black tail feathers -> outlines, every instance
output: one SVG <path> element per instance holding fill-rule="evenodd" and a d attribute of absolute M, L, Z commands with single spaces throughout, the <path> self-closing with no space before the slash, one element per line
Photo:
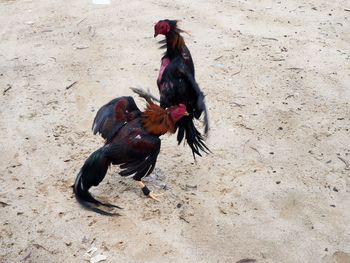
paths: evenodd
<path fill-rule="evenodd" d="M 205 144 L 203 136 L 201 134 L 196 128 L 193 122 L 193 116 L 189 115 L 191 116 L 186 116 L 181 119 L 177 124 L 178 124 L 178 129 L 177 140 L 179 145 L 182 141 L 184 136 L 186 140 L 192 151 L 192 152 L 194 159 L 196 159 L 196 155 L 201 156 L 202 156 L 201 151 L 205 153 L 209 153 L 210 152 L 209 148 Z"/>
<path fill-rule="evenodd" d="M 104 206 L 109 207 L 122 208 L 108 203 L 103 203 L 97 200 L 92 196 L 88 190 L 93 186 L 97 186 L 104 178 L 110 164 L 110 161 L 105 157 L 104 148 L 100 148 L 100 149 L 91 154 L 84 164 L 77 176 L 74 185 L 74 193 L 76 198 L 80 204 L 89 209 L 101 214 L 106 215 L 120 215 L 116 213 L 111 213 L 98 208 L 96 206 Z"/>
<path fill-rule="evenodd" d="M 201 92 L 200 92 L 197 99 L 197 104 L 195 108 L 194 114 L 194 118 L 199 119 L 203 112 L 204 116 L 203 120 L 204 124 L 204 133 L 207 134 L 208 134 L 209 128 L 209 124 L 207 108 L 206 107 L 204 94 Z"/>

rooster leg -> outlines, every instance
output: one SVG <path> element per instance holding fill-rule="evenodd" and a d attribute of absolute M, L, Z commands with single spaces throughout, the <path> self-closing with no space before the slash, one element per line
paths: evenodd
<path fill-rule="evenodd" d="M 157 201 L 160 202 L 160 201 L 157 197 L 161 196 L 165 193 L 160 194 L 156 194 L 150 191 L 146 185 L 141 181 L 137 181 L 138 186 L 139 186 L 144 194 L 145 195 L 148 197 Z"/>
<path fill-rule="evenodd" d="M 152 100 L 158 102 L 159 104 L 160 100 L 151 94 L 149 90 L 147 91 L 144 90 L 140 88 L 131 88 L 133 92 L 134 92 L 140 96 L 140 97 L 145 99 L 148 103 L 153 103 Z"/>

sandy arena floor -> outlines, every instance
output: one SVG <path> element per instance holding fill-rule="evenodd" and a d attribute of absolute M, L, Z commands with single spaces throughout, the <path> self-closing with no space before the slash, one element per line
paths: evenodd
<path fill-rule="evenodd" d="M 254 259 L 258 262 L 314 263 L 350 263 L 350 5 L 348 1 L 303 0 L 283 1 L 197 1 L 140 1 L 112 0 L 110 5 L 94 5 L 91 0 L 62 1 L 44 0 L 0 0 L 0 142 L 1 146 L 0 173 L 0 263 L 26 262 L 86 262 L 97 255 L 107 256 L 106 262 L 221 262 L 253 262 L 244 259 Z M 184 38 L 194 57 L 197 80 L 205 93 L 210 115 L 211 130 L 207 142 L 213 153 L 194 162 L 188 146 L 177 146 L 175 136 L 162 136 L 162 147 L 155 172 L 148 180 L 149 187 L 159 192 L 165 192 L 161 204 L 145 198 L 129 179 L 119 177 L 117 166 L 110 169 L 103 183 L 91 191 L 99 197 L 124 207 L 120 217 L 104 217 L 81 208 L 73 196 L 71 186 L 78 171 L 89 154 L 103 144 L 101 137 L 92 135 L 91 125 L 97 109 L 114 97 L 131 94 L 130 87 L 150 88 L 157 95 L 156 81 L 162 52 L 153 36 L 153 23 L 164 18 L 182 19 L 182 28 L 191 32 Z M 144 102 L 137 98 L 138 105 L 144 108 Z M 97 250 L 86 254 L 90 247 Z"/>

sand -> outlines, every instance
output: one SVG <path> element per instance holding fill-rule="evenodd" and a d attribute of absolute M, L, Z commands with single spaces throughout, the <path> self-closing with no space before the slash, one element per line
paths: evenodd
<path fill-rule="evenodd" d="M 0 129 L 1 133 L 0 186 L 0 262 L 86 262 L 98 255 L 107 256 L 106 262 L 250 262 L 290 262 L 341 263 L 350 262 L 350 66 L 350 6 L 348 1 L 213 1 L 132 1 L 112 0 L 110 5 L 94 5 L 91 0 L 64 1 L 42 0 L 2 1 L 0 5 Z M 118 176 L 118 167 L 112 167 L 102 184 L 91 190 L 99 198 L 123 206 L 120 217 L 105 217 L 83 209 L 75 200 L 71 187 L 78 171 L 89 154 L 103 144 L 103 140 L 91 132 L 92 121 L 98 108 L 113 98 L 132 94 L 130 87 L 150 88 L 152 93 L 157 94 L 156 82 L 162 51 L 153 36 L 153 23 L 164 18 L 180 18 L 182 28 L 191 33 L 184 37 L 194 59 L 197 80 L 205 94 L 210 116 L 211 129 L 207 142 L 213 154 L 203 156 L 195 163 L 187 146 L 177 145 L 175 136 L 162 136 L 162 147 L 154 173 L 147 180 L 148 186 L 156 192 L 164 192 L 160 203 L 144 197 L 131 180 Z M 146 104 L 140 99 L 136 100 L 141 109 Z"/>

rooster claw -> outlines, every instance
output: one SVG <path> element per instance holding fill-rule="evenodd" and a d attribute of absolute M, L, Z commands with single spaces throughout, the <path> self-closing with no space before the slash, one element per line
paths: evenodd
<path fill-rule="evenodd" d="M 157 201 L 160 202 L 160 201 L 157 197 L 164 195 L 164 193 L 158 194 L 156 194 L 152 192 L 150 192 L 147 196 L 152 199 Z"/>

